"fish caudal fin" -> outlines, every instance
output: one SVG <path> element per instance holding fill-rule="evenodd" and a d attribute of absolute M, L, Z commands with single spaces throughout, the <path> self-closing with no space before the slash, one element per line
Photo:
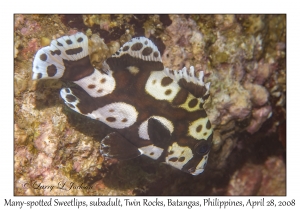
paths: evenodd
<path fill-rule="evenodd" d="M 45 47 L 39 50 L 36 54 L 33 63 L 33 72 L 32 79 L 57 79 L 61 78 L 66 80 L 75 81 L 93 73 L 94 69 L 91 64 L 89 59 L 88 48 L 88 40 L 87 36 L 82 33 L 77 33 L 70 36 L 64 36 L 58 39 L 52 41 L 50 46 Z"/>

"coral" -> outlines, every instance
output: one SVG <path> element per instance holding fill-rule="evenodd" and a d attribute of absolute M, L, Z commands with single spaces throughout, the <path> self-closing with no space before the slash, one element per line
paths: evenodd
<path fill-rule="evenodd" d="M 21 27 L 19 26 L 25 23 L 24 22 L 25 16 L 21 14 L 17 14 L 16 16 L 15 14 L 15 26 L 14 24 L 15 28 Z"/>
<path fill-rule="evenodd" d="M 14 55 L 15 59 L 14 82 L 14 118 L 15 123 L 14 156 L 15 195 L 285 195 L 285 165 L 284 161 L 286 114 L 286 15 L 280 15 L 154 15 L 24 15 L 15 15 L 14 34 Z M 66 84 L 57 80 L 35 82 L 31 80 L 32 57 L 40 47 L 48 45 L 49 41 L 64 35 L 71 35 L 80 30 L 89 36 L 90 57 L 95 67 L 101 69 L 103 61 L 117 50 L 124 43 L 134 37 L 141 36 L 149 37 L 159 48 L 165 67 L 176 70 L 194 65 L 197 73 L 201 70 L 205 71 L 204 82 L 211 82 L 210 97 L 204 106 L 215 130 L 214 134 L 213 145 L 205 172 L 197 177 L 192 177 L 145 158 L 140 158 L 124 162 L 113 160 L 104 160 L 99 151 L 99 142 L 110 130 L 102 124 L 82 117 L 66 108 L 59 99 L 59 89 Z M 55 185 L 60 181 L 70 186 L 71 181 L 77 185 L 92 186 L 92 190 L 83 188 L 66 191 L 58 189 L 49 190 L 35 189 L 31 186 L 34 181 L 48 185 Z M 269 149 L 269 152 L 258 153 Z"/>
<path fill-rule="evenodd" d="M 285 165 L 281 157 L 270 157 L 265 161 L 264 165 L 263 174 L 263 178 L 261 184 L 262 187 L 260 188 L 258 193 L 256 194 L 259 195 L 282 195 L 280 196 L 286 195 L 286 174 Z"/>
<path fill-rule="evenodd" d="M 108 47 L 98 35 L 93 34 L 91 37 L 89 44 L 90 45 L 89 50 L 89 52 L 92 64 L 97 68 L 100 69 L 102 69 L 102 64 L 104 60 L 114 53 L 115 52 L 111 53 L 111 51 Z M 114 44 L 117 45 L 119 44 Z"/>
<path fill-rule="evenodd" d="M 172 24 L 166 28 L 166 34 L 164 35 L 165 39 L 163 39 L 166 46 L 166 49 L 162 57 L 164 64 L 171 69 L 179 70 L 184 66 L 189 67 L 192 65 L 194 65 L 202 59 L 203 55 L 205 43 L 203 36 L 197 28 L 196 23 L 190 19 L 187 20 L 177 15 L 173 15 L 169 17 L 172 19 Z M 202 68 L 205 70 L 205 64 Z M 200 69 L 195 68 L 199 71 Z M 195 58 L 197 61 L 196 63 Z"/>
<path fill-rule="evenodd" d="M 250 83 L 246 83 L 245 85 L 244 83 L 244 88 L 249 91 L 250 95 L 250 98 L 254 106 L 262 106 L 267 103 L 269 95 L 269 93 L 265 87 L 255 84 Z"/>
<path fill-rule="evenodd" d="M 19 114 L 16 118 L 17 124 L 15 124 L 15 143 L 16 147 L 15 152 L 15 170 L 16 182 L 18 189 L 16 194 L 37 195 L 57 195 L 62 194 L 79 195 L 89 193 L 88 191 L 76 190 L 76 189 L 65 192 L 63 190 L 55 189 L 51 191 L 35 189 L 33 182 L 37 181 L 46 185 L 56 185 L 60 182 L 72 183 L 80 183 L 83 178 L 89 175 L 96 175 L 101 167 L 103 159 L 99 154 L 99 143 L 92 141 L 90 137 L 86 137 L 78 132 L 66 127 L 66 116 L 57 114 L 61 112 L 61 107 L 53 107 L 42 111 L 37 109 L 38 100 L 46 101 L 46 96 L 50 92 L 38 92 L 36 96 L 32 93 L 22 94 L 27 100 L 24 101 L 17 98 L 15 101 L 17 105 L 15 111 Z M 28 183 L 26 188 L 20 185 Z M 73 171 L 79 172 L 77 174 L 71 173 Z"/>
<path fill-rule="evenodd" d="M 30 34 L 39 32 L 41 29 L 41 27 L 36 21 L 32 20 L 26 20 L 25 23 L 25 27 L 23 27 L 20 31 L 23 37 L 24 36 L 29 36 Z M 19 19 L 15 20 L 18 21 L 18 20 Z"/>
<path fill-rule="evenodd" d="M 31 39 L 28 43 L 27 46 L 25 46 L 21 52 L 22 56 L 26 59 L 31 55 L 33 55 L 40 47 L 40 45 L 37 39 L 35 38 Z"/>
<path fill-rule="evenodd" d="M 271 117 L 272 111 L 272 110 L 271 106 L 264 106 L 264 107 L 257 109 L 253 109 L 252 113 L 252 117 L 253 117 L 251 121 L 249 126 L 247 127 L 247 131 L 252 134 L 259 130 L 262 124 L 270 117 Z"/>
<path fill-rule="evenodd" d="M 236 171 L 232 177 L 228 187 L 227 195 L 235 195 L 233 196 L 242 195 L 256 195 L 259 190 L 262 179 L 263 174 L 262 173 L 262 168 L 263 167 L 250 164 L 248 164 L 238 171 Z"/>
<path fill-rule="evenodd" d="M 19 49 L 20 43 L 21 45 L 20 37 L 17 36 L 15 40 L 14 47 L 14 58 L 16 58 L 19 52 L 18 47 Z"/>
<path fill-rule="evenodd" d="M 211 105 L 215 108 L 207 112 L 211 113 L 210 118 L 213 124 L 219 124 L 223 125 L 227 124 L 230 120 L 242 120 L 246 118 L 249 114 L 251 110 L 252 106 L 250 102 L 251 96 L 249 92 L 243 88 L 242 84 L 241 84 L 233 78 L 237 70 L 232 68 L 231 66 L 223 66 L 222 70 L 213 74 L 209 77 L 212 79 L 212 87 L 211 90 L 212 100 Z M 221 83 L 216 81 L 222 81 Z"/>
<path fill-rule="evenodd" d="M 245 195 L 271 195 L 276 196 L 281 195 L 281 196 L 286 194 L 286 188 L 285 183 L 286 173 L 285 169 L 284 164 L 281 158 L 275 157 L 271 157 L 266 160 L 264 164 L 260 165 L 248 164 L 244 165 L 243 168 L 235 172 L 230 181 L 226 195 L 232 195 L 236 196 Z"/>
<path fill-rule="evenodd" d="M 83 15 L 83 20 L 84 24 L 90 27 L 91 27 L 95 24 L 100 25 L 100 29 L 105 29 L 103 30 L 109 31 L 110 26 L 110 15 Z"/>
<path fill-rule="evenodd" d="M 41 40 L 41 46 L 44 46 L 42 47 L 50 45 L 51 40 L 50 39 L 46 37 L 42 37 Z"/>

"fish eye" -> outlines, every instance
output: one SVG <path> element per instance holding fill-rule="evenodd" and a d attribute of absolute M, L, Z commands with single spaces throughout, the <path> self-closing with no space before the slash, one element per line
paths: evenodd
<path fill-rule="evenodd" d="M 202 156 L 206 154 L 210 151 L 210 148 L 211 146 L 209 142 L 205 140 L 200 140 L 200 142 L 195 145 L 194 150 L 195 153 Z"/>

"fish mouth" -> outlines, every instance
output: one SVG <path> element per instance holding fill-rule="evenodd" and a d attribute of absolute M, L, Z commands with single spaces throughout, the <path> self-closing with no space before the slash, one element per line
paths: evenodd
<path fill-rule="evenodd" d="M 196 175 L 194 176 L 201 174 L 204 170 L 204 168 L 200 168 L 192 167 L 184 171 L 192 175 Z"/>
<path fill-rule="evenodd" d="M 190 173 L 193 175 L 197 175 L 201 174 L 204 170 L 203 168 L 199 168 L 200 169 L 196 169 L 194 172 Z"/>

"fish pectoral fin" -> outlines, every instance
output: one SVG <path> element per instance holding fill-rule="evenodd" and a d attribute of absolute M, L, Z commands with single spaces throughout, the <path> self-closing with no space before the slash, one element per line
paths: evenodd
<path fill-rule="evenodd" d="M 113 132 L 113 133 L 108 134 L 105 138 L 101 140 L 101 147 L 100 151 L 103 156 L 111 158 L 115 158 L 119 160 L 124 160 L 134 158 L 140 156 L 141 154 L 140 150 L 121 135 L 117 132 Z"/>
<path fill-rule="evenodd" d="M 73 110 L 83 115 L 88 116 L 88 112 L 89 113 L 90 113 L 97 109 L 97 105 L 93 97 L 92 97 L 86 92 L 80 88 L 70 88 L 66 87 L 68 88 L 62 88 L 60 92 L 60 95 L 66 105 Z M 88 117 L 95 119 L 95 117 L 91 116 Z"/>
<path fill-rule="evenodd" d="M 150 139 L 153 143 L 156 146 L 164 149 L 168 146 L 170 138 L 171 138 L 171 134 L 167 127 L 162 123 L 158 120 L 154 118 L 150 118 L 148 121 L 148 132 Z"/>

